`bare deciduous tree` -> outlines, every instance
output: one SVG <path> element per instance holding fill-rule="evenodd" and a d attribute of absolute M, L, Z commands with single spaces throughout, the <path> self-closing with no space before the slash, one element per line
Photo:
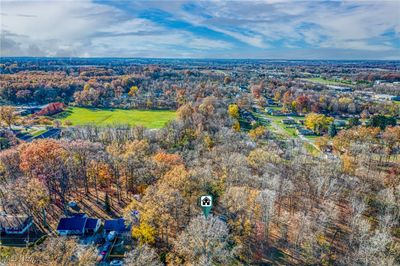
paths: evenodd
<path fill-rule="evenodd" d="M 182 257 L 185 261 L 195 265 L 201 262 L 204 265 L 210 265 L 214 263 L 229 264 L 232 255 L 228 248 L 228 229 L 225 223 L 216 217 L 211 215 L 207 218 L 200 216 L 192 219 L 188 226 L 178 237 L 174 243 L 174 249 L 177 254 Z"/>
<path fill-rule="evenodd" d="M 127 253 L 124 260 L 125 265 L 134 266 L 140 266 L 144 265 L 151 266 L 160 266 L 162 265 L 156 252 L 156 251 L 147 245 L 143 245 L 137 247 L 133 250 Z"/>

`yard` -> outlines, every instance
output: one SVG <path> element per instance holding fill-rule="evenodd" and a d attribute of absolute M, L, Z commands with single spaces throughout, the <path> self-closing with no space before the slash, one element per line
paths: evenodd
<path fill-rule="evenodd" d="M 176 117 L 176 112 L 168 110 L 135 110 L 113 109 L 86 108 L 76 107 L 71 107 L 62 113 L 56 116 L 64 125 L 67 121 L 74 125 L 79 125 L 92 124 L 101 126 L 121 124 L 140 125 L 150 128 L 161 128 L 168 122 L 172 120 Z"/>

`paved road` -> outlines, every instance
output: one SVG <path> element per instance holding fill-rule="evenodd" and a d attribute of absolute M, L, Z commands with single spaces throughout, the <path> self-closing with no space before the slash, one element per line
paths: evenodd
<path fill-rule="evenodd" d="M 321 150 L 312 142 L 312 141 L 308 139 L 304 136 L 302 135 L 298 135 L 300 139 L 310 144 L 311 145 L 319 151 Z"/>

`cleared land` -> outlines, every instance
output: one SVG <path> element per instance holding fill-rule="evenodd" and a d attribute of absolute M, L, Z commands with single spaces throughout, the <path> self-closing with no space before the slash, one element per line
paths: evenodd
<path fill-rule="evenodd" d="M 308 78 L 303 80 L 311 81 L 311 82 L 323 84 L 328 85 L 335 85 L 344 86 L 342 85 L 350 86 L 352 85 L 351 81 L 337 80 L 328 79 L 318 78 Z"/>
<path fill-rule="evenodd" d="M 320 152 L 314 144 L 315 140 L 318 136 L 299 136 L 296 131 L 296 128 L 289 127 L 281 122 L 281 120 L 287 118 L 287 116 L 275 116 L 268 114 L 260 108 L 258 108 L 258 112 L 253 112 L 254 117 L 260 122 L 273 132 L 285 138 L 300 138 L 304 140 L 305 147 L 311 154 L 315 155 L 319 155 Z M 293 119 L 299 123 L 298 121 L 306 118 L 303 116 L 292 116 Z M 282 107 L 267 107 L 276 110 L 281 110 Z M 263 122 L 267 119 L 270 120 L 270 123 Z"/>
<path fill-rule="evenodd" d="M 148 128 L 161 128 L 168 122 L 174 119 L 176 115 L 176 111 L 164 110 L 135 110 L 113 109 L 84 108 L 77 107 L 71 107 L 59 115 L 58 117 L 63 124 L 67 121 L 71 122 L 72 125 L 79 125 L 92 124 L 101 126 L 110 125 L 122 124 L 137 125 L 141 125 Z"/>

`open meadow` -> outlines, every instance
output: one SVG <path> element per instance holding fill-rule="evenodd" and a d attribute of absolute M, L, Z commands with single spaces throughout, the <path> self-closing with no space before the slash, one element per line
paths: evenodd
<path fill-rule="evenodd" d="M 325 85 L 332 85 L 341 86 L 345 85 L 346 86 L 350 86 L 352 85 L 351 81 L 339 80 L 330 79 L 316 78 L 309 78 L 305 79 L 302 79 L 308 81 Z"/>
<path fill-rule="evenodd" d="M 88 108 L 74 107 L 70 107 L 64 112 L 57 116 L 64 125 L 68 120 L 73 126 L 78 125 L 92 124 L 101 126 L 118 124 L 141 125 L 148 128 L 161 128 L 168 122 L 174 119 L 176 115 L 176 111 L 164 110 L 135 110 L 113 109 Z"/>

